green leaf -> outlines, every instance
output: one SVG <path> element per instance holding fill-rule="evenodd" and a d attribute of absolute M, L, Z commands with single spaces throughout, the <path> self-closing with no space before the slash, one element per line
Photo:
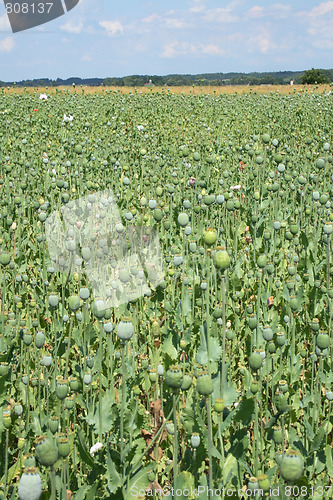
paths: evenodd
<path fill-rule="evenodd" d="M 168 354 L 169 357 L 174 360 L 177 359 L 177 351 L 172 342 L 172 336 L 170 333 L 164 341 L 161 347 L 163 353 Z"/>
<path fill-rule="evenodd" d="M 35 412 L 30 412 L 31 424 L 31 426 L 33 430 L 36 435 L 41 435 L 42 433 L 40 422 L 39 418 Z"/>
<path fill-rule="evenodd" d="M 122 480 L 111 458 L 110 453 L 108 448 L 107 455 L 107 475 L 108 483 L 107 487 L 110 492 L 111 493 L 115 493 L 122 485 Z"/>
<path fill-rule="evenodd" d="M 237 230 L 237 236 L 239 236 L 244 233 L 247 226 L 246 222 L 245 221 L 241 221 Z"/>
<path fill-rule="evenodd" d="M 88 491 L 86 495 L 86 500 L 95 500 L 96 496 L 95 496 L 97 488 L 98 488 L 99 484 L 99 482 L 97 482 L 91 486 Z"/>
<path fill-rule="evenodd" d="M 253 418 L 255 408 L 254 399 L 252 398 L 247 398 L 249 399 L 242 400 L 237 409 L 234 419 L 235 422 L 242 422 L 242 424 L 248 426 L 252 420 Z"/>
<path fill-rule="evenodd" d="M 93 468 L 97 465 L 88 451 L 85 440 L 85 436 L 82 430 L 78 428 L 77 435 L 77 444 L 80 456 L 84 463 L 90 467 Z"/>
<path fill-rule="evenodd" d="M 77 493 L 75 495 L 73 499 L 74 500 L 84 500 L 86 495 L 87 490 L 89 489 L 89 485 L 84 485 L 82 486 L 81 486 Z"/>
<path fill-rule="evenodd" d="M 235 456 L 230 453 L 229 453 L 226 458 L 224 463 L 223 472 L 223 481 L 225 485 L 227 485 L 231 478 L 233 474 L 237 475 L 237 460 Z"/>
<path fill-rule="evenodd" d="M 150 465 L 144 468 L 137 471 L 131 478 L 129 482 L 128 489 L 128 491 L 126 488 L 126 491 L 125 498 L 129 498 L 133 497 L 133 491 L 145 490 L 149 486 L 150 482 L 148 478 L 148 473 L 152 471 L 154 468 L 154 464 L 150 464 Z"/>
<path fill-rule="evenodd" d="M 210 361 L 216 361 L 220 360 L 222 353 L 222 348 L 219 343 L 217 339 L 213 337 L 214 338 L 210 337 Z M 208 365 L 208 354 L 206 341 L 205 343 L 200 345 L 197 355 L 196 359 L 197 363 L 201 365 L 206 366 Z"/>
<path fill-rule="evenodd" d="M 89 411 L 86 419 L 89 425 L 93 426 L 96 432 L 98 432 L 100 423 L 99 420 L 99 413 L 101 407 L 102 417 L 101 423 L 102 425 L 102 432 L 107 433 L 111 430 L 113 423 L 111 408 L 113 403 L 111 391 L 110 389 L 104 392 L 103 397 L 100 402 L 99 400 Z"/>
<path fill-rule="evenodd" d="M 324 422 L 320 427 L 317 433 L 314 437 L 312 443 L 311 441 L 310 452 L 312 453 L 319 450 L 325 437 L 326 437 L 327 429 L 326 422 Z"/>
<path fill-rule="evenodd" d="M 332 477 L 333 479 L 333 467 L 332 454 L 332 450 L 331 446 L 327 444 L 325 448 L 326 463 L 327 471 L 331 479 Z"/>

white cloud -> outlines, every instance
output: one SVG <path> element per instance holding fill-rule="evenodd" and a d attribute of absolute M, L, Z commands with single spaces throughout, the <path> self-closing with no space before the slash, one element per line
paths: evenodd
<path fill-rule="evenodd" d="M 259 32 L 259 33 L 255 35 L 250 37 L 248 41 L 249 51 L 251 53 L 255 52 L 259 49 L 261 53 L 266 55 L 274 50 L 279 47 L 279 46 L 274 43 L 271 36 L 270 30 L 263 27 Z"/>
<path fill-rule="evenodd" d="M 15 43 L 13 37 L 9 36 L 4 39 L 0 41 L 0 52 L 11 52 L 13 49 L 15 45 Z"/>
<path fill-rule="evenodd" d="M 302 23 L 306 25 L 306 30 L 310 37 L 308 40 L 313 47 L 324 50 L 333 50 L 333 32 L 332 28 L 333 18 L 333 1 L 329 1 L 327 2 L 322 2 L 317 6 L 308 11 L 302 11 L 298 13 L 298 17 Z"/>
<path fill-rule="evenodd" d="M 124 28 L 122 24 L 118 21 L 102 21 L 98 24 L 106 30 L 108 35 L 114 36 L 118 34 L 122 34 L 124 32 Z"/>
<path fill-rule="evenodd" d="M 141 20 L 145 23 L 152 23 L 156 21 L 160 21 L 162 19 L 161 16 L 155 13 L 154 13 L 149 16 Z"/>
<path fill-rule="evenodd" d="M 225 7 L 227 8 L 217 8 L 208 10 L 204 15 L 204 20 L 209 22 L 228 23 L 232 23 L 238 21 L 239 17 L 232 14 L 230 7 Z"/>
<path fill-rule="evenodd" d="M 189 10 L 192 12 L 197 13 L 203 12 L 205 10 L 205 6 L 202 0 L 193 0 L 194 4 Z"/>
<path fill-rule="evenodd" d="M 90 62 L 94 59 L 88 54 L 85 54 L 85 55 L 81 57 L 81 61 L 84 62 Z"/>
<path fill-rule="evenodd" d="M 71 22 L 73 21 L 68 21 L 68 22 L 60 27 L 60 29 L 68 33 L 75 34 L 80 34 L 82 31 L 84 26 L 82 22 L 76 23 Z"/>
<path fill-rule="evenodd" d="M 324 2 L 315 7 L 309 12 L 309 16 L 313 18 L 317 18 L 325 15 L 329 13 L 333 12 L 333 1 L 327 1 L 329 2 Z"/>
<path fill-rule="evenodd" d="M 247 16 L 251 18 L 260 18 L 264 16 L 265 15 L 264 8 L 260 6 L 253 6 L 246 14 Z"/>
<path fill-rule="evenodd" d="M 170 44 L 164 45 L 163 50 L 160 56 L 164 58 L 174 58 L 180 56 L 193 55 L 191 56 L 214 55 L 221 55 L 225 54 L 225 51 L 215 44 L 210 44 L 194 43 L 173 41 Z"/>
<path fill-rule="evenodd" d="M 164 16 L 154 13 L 147 17 L 141 20 L 145 23 L 148 24 L 158 23 L 165 26 L 166 28 L 175 29 L 182 29 L 189 26 L 189 24 L 182 20 L 182 19 L 174 17 L 168 17 L 173 14 L 175 14 L 173 10 L 165 14 Z"/>

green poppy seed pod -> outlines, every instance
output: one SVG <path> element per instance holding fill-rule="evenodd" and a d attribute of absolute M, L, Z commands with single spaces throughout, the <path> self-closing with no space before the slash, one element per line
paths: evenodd
<path fill-rule="evenodd" d="M 248 320 L 248 324 L 251 330 L 254 330 L 257 326 L 257 317 L 255 315 L 251 315 Z"/>
<path fill-rule="evenodd" d="M 332 222 L 326 222 L 323 227 L 323 230 L 326 235 L 328 235 L 332 234 L 333 230 L 333 226 Z"/>
<path fill-rule="evenodd" d="M 250 390 L 254 395 L 258 392 L 259 388 L 259 384 L 258 381 L 254 380 L 255 381 L 252 381 L 250 386 Z"/>
<path fill-rule="evenodd" d="M 64 458 L 68 456 L 70 452 L 70 445 L 67 437 L 60 437 L 57 444 L 58 450 L 60 457 Z"/>
<path fill-rule="evenodd" d="M 59 426 L 59 420 L 57 416 L 52 416 L 49 421 L 48 424 L 49 428 L 52 433 L 52 434 L 56 434 L 58 432 Z"/>
<path fill-rule="evenodd" d="M 333 399 L 333 392 L 331 391 L 326 391 L 325 397 L 326 395 L 327 400 L 331 402 Z"/>
<path fill-rule="evenodd" d="M 29 467 L 24 469 L 25 470 L 20 479 L 18 486 L 18 493 L 20 500 L 39 500 L 42 493 L 42 483 L 41 478 L 36 467 Z"/>
<path fill-rule="evenodd" d="M 284 394 L 284 393 L 288 392 L 288 384 L 286 380 L 280 380 L 278 386 L 278 388 L 279 392 L 280 392 Z"/>
<path fill-rule="evenodd" d="M 102 320 L 106 315 L 107 312 L 106 309 L 105 303 L 103 299 L 97 298 L 94 302 L 91 309 L 94 315 L 98 320 Z"/>
<path fill-rule="evenodd" d="M 256 477 L 250 477 L 248 481 L 247 488 L 249 491 L 254 493 L 254 491 L 259 489 L 259 485 L 258 480 Z"/>
<path fill-rule="evenodd" d="M 316 344 L 318 348 L 323 350 L 328 348 L 330 345 L 330 338 L 328 334 L 324 333 L 318 333 L 316 337 Z"/>
<path fill-rule="evenodd" d="M 186 344 L 187 345 L 185 340 L 183 339 L 180 340 L 180 345 L 181 349 L 185 350 L 184 349 L 186 348 Z"/>
<path fill-rule="evenodd" d="M 149 366 L 149 360 L 147 358 L 143 358 L 141 362 L 141 365 L 143 369 L 147 369 Z"/>
<path fill-rule="evenodd" d="M 133 393 L 135 396 L 139 396 L 141 393 L 140 387 L 136 385 L 136 386 L 133 387 Z"/>
<path fill-rule="evenodd" d="M 198 373 L 197 378 L 197 382 L 196 386 L 197 390 L 200 395 L 206 396 L 210 395 L 213 391 L 213 381 L 211 377 L 207 371 L 203 371 Z"/>
<path fill-rule="evenodd" d="M 23 340 L 24 344 L 28 346 L 31 345 L 31 344 L 33 340 L 32 334 L 29 332 L 25 332 L 23 335 Z"/>
<path fill-rule="evenodd" d="M 283 440 L 283 436 L 282 429 L 280 428 L 275 428 L 273 431 L 273 440 L 276 445 L 282 444 Z"/>
<path fill-rule="evenodd" d="M 68 391 L 68 384 L 66 380 L 61 377 L 57 377 L 56 386 L 55 391 L 57 396 L 60 400 L 64 400 L 66 398 Z"/>
<path fill-rule="evenodd" d="M 81 252 L 82 257 L 84 260 L 85 261 L 89 261 L 91 258 L 91 249 L 88 247 L 82 247 Z"/>
<path fill-rule="evenodd" d="M 294 295 L 292 295 L 289 302 L 291 310 L 293 311 L 297 311 L 299 307 L 299 305 L 297 297 Z"/>
<path fill-rule="evenodd" d="M 8 429 L 10 428 L 11 424 L 11 414 L 10 410 L 4 410 L 3 413 L 3 423 L 5 428 Z"/>
<path fill-rule="evenodd" d="M 303 461 L 300 452 L 292 449 L 288 449 L 281 459 L 280 466 L 280 474 L 283 479 L 287 482 L 294 482 L 298 480 L 302 476 L 303 470 Z"/>
<path fill-rule="evenodd" d="M 51 293 L 48 299 L 48 302 L 50 306 L 54 308 L 58 307 L 59 302 L 59 298 L 58 297 L 55 293 Z"/>
<path fill-rule="evenodd" d="M 148 480 L 151 484 L 152 483 L 155 481 L 156 477 L 156 475 L 154 471 L 150 471 L 147 475 Z"/>
<path fill-rule="evenodd" d="M 160 222 L 161 221 L 163 217 L 163 213 L 161 209 L 159 208 L 155 208 L 155 210 L 153 212 L 153 216 L 156 222 Z"/>
<path fill-rule="evenodd" d="M 208 229 L 204 231 L 203 236 L 204 243 L 208 246 L 212 246 L 216 241 L 217 237 L 217 233 L 215 229 L 209 228 Z"/>
<path fill-rule="evenodd" d="M 263 337 L 267 342 L 273 339 L 273 332 L 271 328 L 268 325 L 263 328 L 262 333 Z"/>
<path fill-rule="evenodd" d="M 197 433 L 193 433 L 191 436 L 191 446 L 195 449 L 199 447 L 200 443 L 200 435 Z"/>
<path fill-rule="evenodd" d="M 89 299 L 90 295 L 89 289 L 85 287 L 81 287 L 83 288 L 80 288 L 79 293 L 80 298 L 84 301 L 87 301 Z"/>
<path fill-rule="evenodd" d="M 197 248 L 196 242 L 193 241 L 189 243 L 189 249 L 191 253 L 195 253 Z"/>
<path fill-rule="evenodd" d="M 19 437 L 18 440 L 18 449 L 21 450 L 24 448 L 25 440 L 25 438 L 23 437 Z"/>
<path fill-rule="evenodd" d="M 223 271 L 230 267 L 230 258 L 228 252 L 225 250 L 218 250 L 214 253 L 213 258 L 213 262 L 216 268 Z"/>
<path fill-rule="evenodd" d="M 0 263 L 3 267 L 8 265 L 9 264 L 11 259 L 10 254 L 6 252 L 2 252 L 1 254 L 0 252 Z"/>
<path fill-rule="evenodd" d="M 90 356 L 86 358 L 86 363 L 89 368 L 92 369 L 94 365 L 94 357 L 92 356 Z"/>
<path fill-rule="evenodd" d="M 77 295 L 73 295 L 68 298 L 68 305 L 72 312 L 73 312 L 77 311 L 80 307 L 80 297 Z"/>
<path fill-rule="evenodd" d="M 156 369 L 150 369 L 149 372 L 149 380 L 152 382 L 156 382 L 157 378 L 157 374 Z"/>
<path fill-rule="evenodd" d="M 249 364 L 250 368 L 254 371 L 258 371 L 262 366 L 263 362 L 263 359 L 260 353 L 256 351 L 252 353 L 249 358 Z"/>
<path fill-rule="evenodd" d="M 258 257 L 257 262 L 258 267 L 262 269 L 267 265 L 268 259 L 267 261 L 267 256 L 264 254 L 263 254 Z"/>
<path fill-rule="evenodd" d="M 175 431 L 174 425 L 173 421 L 170 421 L 166 422 L 166 429 L 169 435 L 174 435 Z"/>
<path fill-rule="evenodd" d="M 28 454 L 24 456 L 23 466 L 25 470 L 26 469 L 30 467 L 36 467 L 36 460 L 34 455 L 32 454 Z"/>
<path fill-rule="evenodd" d="M 84 374 L 83 381 L 85 385 L 90 385 L 92 378 L 90 373 L 88 372 Z"/>
<path fill-rule="evenodd" d="M 186 227 L 189 222 L 189 218 L 187 213 L 186 213 L 183 212 L 178 215 L 178 224 L 182 227 Z"/>
<path fill-rule="evenodd" d="M 224 409 L 225 405 L 224 404 L 224 400 L 221 398 L 217 398 L 215 401 L 214 406 L 214 410 L 218 413 L 222 413 Z"/>
<path fill-rule="evenodd" d="M 80 384 L 77 378 L 75 377 L 71 377 L 69 380 L 70 385 L 70 389 L 75 392 L 79 390 L 80 386 Z"/>
<path fill-rule="evenodd" d="M 44 346 L 45 340 L 45 335 L 43 331 L 38 331 L 35 336 L 35 344 L 38 349 L 42 348 Z"/>
<path fill-rule="evenodd" d="M 152 332 L 154 337 L 159 337 L 160 333 L 160 327 L 158 321 L 154 319 L 152 322 L 151 329 Z"/>
<path fill-rule="evenodd" d="M 222 305 L 218 304 L 214 309 L 212 314 L 215 319 L 221 318 L 222 316 Z"/>
<path fill-rule="evenodd" d="M 75 400 L 73 396 L 67 396 L 64 401 L 64 403 L 65 409 L 70 410 L 74 408 L 75 404 Z"/>
<path fill-rule="evenodd" d="M 270 482 L 268 476 L 265 474 L 260 474 L 258 477 L 258 479 L 259 489 L 263 491 L 265 493 L 269 492 L 270 488 Z"/>
<path fill-rule="evenodd" d="M 182 391 L 186 391 L 191 387 L 192 383 L 192 377 L 190 375 L 186 374 L 185 374 L 183 378 L 183 383 L 182 381 L 181 389 Z"/>
<path fill-rule="evenodd" d="M 283 393 L 279 391 L 278 391 L 275 396 L 275 405 L 277 409 L 277 411 L 282 412 L 286 411 L 288 407 L 288 397 L 287 393 Z"/>
<path fill-rule="evenodd" d="M 47 466 L 51 466 L 55 464 L 58 458 L 58 451 L 54 441 L 50 439 L 45 436 L 40 436 L 35 440 L 36 444 L 36 458 L 42 465 Z"/>
<path fill-rule="evenodd" d="M 278 332 L 277 334 L 276 341 L 278 346 L 282 347 L 286 342 L 286 336 L 284 332 Z"/>
<path fill-rule="evenodd" d="M 183 375 L 182 371 L 178 366 L 172 365 L 167 371 L 165 375 L 165 381 L 166 385 L 175 391 L 176 390 L 180 388 L 181 388 L 183 381 Z"/>
<path fill-rule="evenodd" d="M 15 414 L 19 416 L 22 415 L 23 411 L 23 408 L 21 404 L 15 404 L 14 406 L 14 410 Z"/>
<path fill-rule="evenodd" d="M 122 341 L 126 341 L 130 340 L 134 333 L 134 327 L 131 321 L 131 318 L 125 317 L 123 317 L 117 326 L 117 335 Z"/>

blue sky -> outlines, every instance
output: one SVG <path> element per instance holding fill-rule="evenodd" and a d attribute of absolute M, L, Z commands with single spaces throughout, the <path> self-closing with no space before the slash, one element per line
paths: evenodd
<path fill-rule="evenodd" d="M 9 81 L 42 77 L 54 78 L 123 76 L 134 74 L 164 75 L 172 73 L 191 73 L 301 70 L 313 67 L 333 68 L 333 1 L 297 0 L 290 2 L 236 0 L 227 1 L 209 0 L 158 0 L 81 0 L 78 6 L 65 15 L 45 25 L 20 33 L 12 34 L 2 1 L 0 0 L 0 80 Z"/>

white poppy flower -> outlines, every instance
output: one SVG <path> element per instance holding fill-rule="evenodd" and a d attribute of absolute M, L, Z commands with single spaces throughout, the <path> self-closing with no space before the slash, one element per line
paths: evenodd
<path fill-rule="evenodd" d="M 72 115 L 68 116 L 67 117 L 65 113 L 64 115 L 64 119 L 62 120 L 66 123 L 72 122 L 73 121 L 73 117 Z"/>
<path fill-rule="evenodd" d="M 100 443 L 98 441 L 97 443 L 93 445 L 90 449 L 90 454 L 92 455 L 101 448 L 104 446 Z"/>
<path fill-rule="evenodd" d="M 41 94 L 40 95 L 40 100 L 47 100 L 48 98 L 47 94 L 43 93 Z"/>
<path fill-rule="evenodd" d="M 236 186 L 232 186 L 229 188 L 233 191 L 234 190 L 240 190 L 241 189 L 241 185 L 234 185 Z"/>
<path fill-rule="evenodd" d="M 137 127 L 138 131 L 143 131 L 144 129 L 145 128 L 141 125 L 138 125 Z"/>

